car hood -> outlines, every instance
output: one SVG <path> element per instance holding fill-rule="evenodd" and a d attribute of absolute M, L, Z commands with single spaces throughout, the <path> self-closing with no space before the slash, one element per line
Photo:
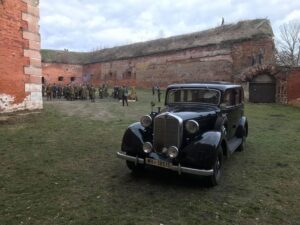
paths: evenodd
<path fill-rule="evenodd" d="M 169 107 L 164 110 L 164 112 L 168 112 L 173 114 L 179 117 L 184 121 L 192 119 L 196 120 L 200 120 L 205 118 L 217 116 L 216 115 L 219 110 L 218 111 L 217 107 Z"/>

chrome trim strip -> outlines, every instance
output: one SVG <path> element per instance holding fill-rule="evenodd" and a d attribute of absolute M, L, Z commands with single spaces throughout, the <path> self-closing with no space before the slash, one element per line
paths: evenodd
<path fill-rule="evenodd" d="M 172 166 L 170 169 L 179 173 L 179 174 L 182 173 L 186 173 L 196 175 L 205 176 L 209 176 L 213 175 L 213 169 L 209 170 L 203 170 L 191 168 L 185 167 L 181 167 L 180 164 L 177 166 Z"/>
<path fill-rule="evenodd" d="M 170 169 L 170 170 L 178 172 L 179 176 L 182 173 L 186 173 L 196 175 L 205 176 L 209 176 L 213 175 L 213 169 L 207 170 L 194 169 L 194 168 L 183 167 L 179 164 L 178 166 L 172 166 Z M 117 152 L 117 156 L 118 158 L 142 164 L 144 164 L 145 160 L 141 158 L 130 156 L 127 155 L 120 152 Z"/>
<path fill-rule="evenodd" d="M 144 164 L 144 159 L 136 157 L 130 156 L 127 155 L 119 152 L 117 152 L 117 157 L 121 159 L 122 159 L 136 163 Z"/>

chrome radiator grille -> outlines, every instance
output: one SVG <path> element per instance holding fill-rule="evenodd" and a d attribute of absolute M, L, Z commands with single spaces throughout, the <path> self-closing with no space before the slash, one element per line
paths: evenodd
<path fill-rule="evenodd" d="M 154 137 L 153 144 L 154 150 L 158 152 L 162 152 L 163 148 L 166 147 L 167 148 L 171 146 L 175 146 L 179 148 L 181 143 L 182 135 L 182 119 L 172 114 L 167 112 L 162 114 L 158 116 L 154 119 Z"/>

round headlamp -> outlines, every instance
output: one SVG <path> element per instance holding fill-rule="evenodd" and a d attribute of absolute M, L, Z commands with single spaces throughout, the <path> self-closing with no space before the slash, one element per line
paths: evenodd
<path fill-rule="evenodd" d="M 179 152 L 177 147 L 173 146 L 171 146 L 170 148 L 169 146 L 167 153 L 170 158 L 176 158 L 177 157 Z"/>
<path fill-rule="evenodd" d="M 194 120 L 190 120 L 186 122 L 185 127 L 186 129 L 189 133 L 194 134 L 199 131 L 199 125 L 197 121 Z"/>
<path fill-rule="evenodd" d="M 146 116 L 142 116 L 140 120 L 141 125 L 146 128 L 150 126 L 151 126 L 152 122 L 152 118 L 148 115 L 144 115 Z"/>
<path fill-rule="evenodd" d="M 145 142 L 143 145 L 143 151 L 146 153 L 150 153 L 152 150 L 152 144 L 149 142 Z"/>

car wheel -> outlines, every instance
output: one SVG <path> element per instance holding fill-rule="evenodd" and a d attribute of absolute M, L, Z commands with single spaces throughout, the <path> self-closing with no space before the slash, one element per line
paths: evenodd
<path fill-rule="evenodd" d="M 126 164 L 129 169 L 134 173 L 139 173 L 143 171 L 144 169 L 144 165 L 140 164 L 137 164 L 137 166 L 134 162 L 128 161 L 126 161 Z"/>
<path fill-rule="evenodd" d="M 213 186 L 215 186 L 219 184 L 221 178 L 223 167 L 223 151 L 221 146 L 219 146 L 217 153 L 217 158 L 214 164 L 213 169 L 213 175 L 209 176 L 207 182 L 208 180 L 208 185 L 212 187 Z"/>

